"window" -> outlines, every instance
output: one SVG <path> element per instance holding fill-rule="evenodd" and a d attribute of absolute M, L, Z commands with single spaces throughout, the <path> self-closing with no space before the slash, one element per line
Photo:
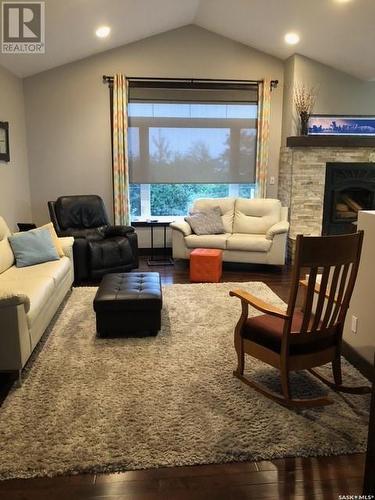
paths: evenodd
<path fill-rule="evenodd" d="M 200 197 L 217 197 L 234 196 L 253 197 L 255 189 L 255 174 L 257 103 L 257 87 L 247 85 L 244 89 L 230 87 L 220 88 L 152 88 L 140 87 L 130 88 L 129 97 L 129 130 L 128 139 L 130 182 L 130 198 L 132 219 L 154 217 L 186 215 L 194 199 Z"/>

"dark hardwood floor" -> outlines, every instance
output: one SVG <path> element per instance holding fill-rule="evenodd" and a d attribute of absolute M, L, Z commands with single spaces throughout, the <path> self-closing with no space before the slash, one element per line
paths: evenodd
<path fill-rule="evenodd" d="M 361 454 L 344 456 L 313 458 L 291 458 L 253 463 L 249 462 L 185 467 L 176 467 L 137 471 L 130 471 L 117 474 L 90 474 L 41 479 L 0 481 L 0 500 L 152 500 L 201 500 L 279 499 L 338 499 L 340 495 L 361 495 L 366 456 Z M 290 272 L 289 268 L 273 268 L 265 266 L 241 266 L 232 264 L 224 266 L 223 281 L 263 281 L 285 301 L 288 297 L 288 287 L 290 283 Z M 173 266 L 148 267 L 145 258 L 141 259 L 140 271 L 159 271 L 164 284 L 179 283 L 188 283 L 188 266 L 180 261 Z M 0 392 L 5 397 L 10 383 L 0 379 Z"/>

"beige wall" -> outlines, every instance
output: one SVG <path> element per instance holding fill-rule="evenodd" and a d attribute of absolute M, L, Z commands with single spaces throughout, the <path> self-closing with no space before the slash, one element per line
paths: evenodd
<path fill-rule="evenodd" d="M 375 280 L 375 267 L 373 262 L 375 253 L 375 211 L 359 212 L 358 228 L 364 230 L 364 239 L 360 265 L 358 275 L 346 320 L 344 330 L 344 340 L 351 345 L 359 355 L 366 359 L 372 366 L 375 352 L 375 336 L 374 325 L 375 321 L 373 287 Z M 352 316 L 358 317 L 357 331 L 353 332 L 351 328 L 352 324 Z"/>
<path fill-rule="evenodd" d="M 0 215 L 3 216 L 12 230 L 16 230 L 16 222 L 27 222 L 31 221 L 31 210 L 28 166 L 26 144 L 24 101 L 22 80 L 14 76 L 4 68 L 0 67 L 0 121 L 5 121 L 9 122 L 10 155 L 10 162 L 4 162 L 0 161 Z"/>
<path fill-rule="evenodd" d="M 270 175 L 276 176 L 276 184 L 269 187 L 268 196 L 277 196 L 277 178 L 281 133 L 283 78 L 283 64 L 280 60 L 195 26 L 188 26 L 131 44 L 24 79 L 24 83 L 27 118 L 32 207 L 35 221 L 43 224 L 48 218 L 47 201 L 63 194 L 97 193 L 103 197 L 107 206 L 111 211 L 111 156 L 108 88 L 102 82 L 102 75 L 123 72 L 130 76 L 213 78 L 228 79 L 259 79 L 267 77 L 280 80 L 280 87 L 272 93 Z"/>
<path fill-rule="evenodd" d="M 314 113 L 331 114 L 375 115 L 375 82 L 366 82 L 300 55 L 295 55 L 287 60 L 285 64 L 285 81 L 283 115 L 283 124 L 282 143 L 284 147 L 286 137 L 297 134 L 298 128 L 298 122 L 294 107 L 292 96 L 292 90 L 294 83 L 302 83 L 308 86 L 318 86 L 319 90 L 315 106 Z"/>
<path fill-rule="evenodd" d="M 284 83 L 283 102 L 282 125 L 282 138 L 281 147 L 285 146 L 286 142 L 286 137 L 293 135 L 292 131 L 296 130 L 296 126 L 294 122 L 296 120 L 296 116 L 293 103 L 293 92 L 295 73 L 295 65 L 296 57 L 292 56 L 284 62 Z"/>

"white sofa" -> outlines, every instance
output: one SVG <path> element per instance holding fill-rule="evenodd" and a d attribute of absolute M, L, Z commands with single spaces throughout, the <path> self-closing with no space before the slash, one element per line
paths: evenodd
<path fill-rule="evenodd" d="M 279 265 L 285 264 L 287 234 L 289 229 L 289 224 L 287 220 L 288 209 L 281 206 L 280 200 L 272 199 L 219 198 L 196 199 L 191 211 L 200 211 L 219 206 L 221 211 L 225 234 L 207 235 L 199 235 L 193 234 L 191 227 L 186 221 L 176 221 L 171 223 L 172 237 L 173 259 L 188 259 L 191 251 L 195 248 L 211 248 L 223 250 L 223 260 L 229 262 L 252 263 Z"/>
<path fill-rule="evenodd" d="M 71 287 L 74 279 L 72 246 L 74 241 L 72 237 L 59 238 L 65 255 L 58 260 L 21 268 L 17 268 L 14 264 L 14 256 L 7 238 L 11 233 L 4 219 L 0 216 L 0 371 L 17 371 L 21 383 L 21 371 L 68 291 Z"/>

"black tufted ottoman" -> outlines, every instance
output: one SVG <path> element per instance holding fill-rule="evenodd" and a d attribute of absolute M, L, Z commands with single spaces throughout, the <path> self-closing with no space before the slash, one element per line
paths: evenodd
<path fill-rule="evenodd" d="M 151 272 L 147 273 L 118 273 L 104 275 L 95 297 L 93 305 L 96 315 L 97 336 L 116 336 L 120 335 L 135 336 L 156 335 L 160 329 L 161 325 L 162 293 L 159 273 Z"/>

